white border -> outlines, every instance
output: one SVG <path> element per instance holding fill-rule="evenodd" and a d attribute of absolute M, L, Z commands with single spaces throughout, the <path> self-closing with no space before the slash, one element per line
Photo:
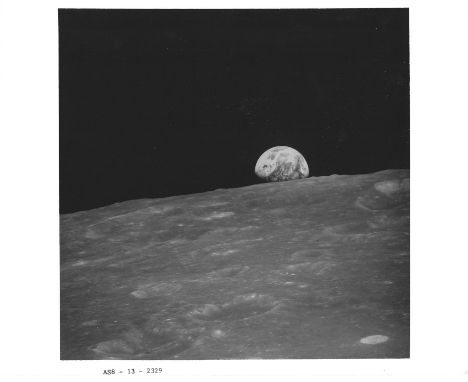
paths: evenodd
<path fill-rule="evenodd" d="M 411 130 L 411 360 L 175 361 L 138 361 L 138 365 L 162 366 L 166 376 L 192 375 L 191 380 L 201 380 L 202 375 L 232 375 L 280 377 L 286 375 L 319 375 L 364 376 L 410 375 L 415 376 L 461 376 L 468 371 L 466 290 L 466 232 L 467 201 L 466 163 L 467 95 L 467 7 L 463 1 L 224 1 L 143 1 L 131 0 L 109 1 L 33 1 L 10 0 L 0 2 L 0 119 L 0 142 L 2 225 L 0 280 L 1 302 L 0 375 L 33 376 L 41 380 L 48 376 L 99 376 L 106 367 L 134 368 L 137 362 L 97 361 L 59 361 L 59 277 L 58 206 L 58 44 L 57 8 L 327 8 L 410 7 Z"/>

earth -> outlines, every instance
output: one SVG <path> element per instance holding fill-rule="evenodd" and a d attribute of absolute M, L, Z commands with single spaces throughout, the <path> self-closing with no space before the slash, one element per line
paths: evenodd
<path fill-rule="evenodd" d="M 260 178 L 266 181 L 284 181 L 305 178 L 309 176 L 309 171 L 307 163 L 304 157 L 296 150 L 287 146 L 276 146 L 264 152 L 259 158 L 255 166 L 255 174 Z"/>
<path fill-rule="evenodd" d="M 409 170 L 386 170 L 371 174 L 316 177 L 158 199 L 132 200 L 92 210 L 61 215 L 61 360 L 117 359 L 234 359 L 409 358 L 409 240 Z"/>

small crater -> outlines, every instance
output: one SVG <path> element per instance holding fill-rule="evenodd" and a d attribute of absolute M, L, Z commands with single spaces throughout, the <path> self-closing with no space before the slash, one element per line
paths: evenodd
<path fill-rule="evenodd" d="M 139 299 L 144 299 L 174 293 L 181 289 L 181 285 L 174 283 L 155 283 L 151 284 L 147 284 L 142 286 L 138 289 L 132 292 L 131 295 Z"/>
<path fill-rule="evenodd" d="M 99 321 L 95 319 L 96 320 L 92 320 L 86 321 L 82 323 L 81 322 L 81 326 L 87 327 L 92 326 L 90 327 L 97 326 L 99 325 Z"/>
<path fill-rule="evenodd" d="M 190 242 L 189 241 L 189 240 L 182 238 L 176 238 L 176 239 L 168 241 L 167 244 L 168 245 L 173 246 L 184 245 Z"/>
<path fill-rule="evenodd" d="M 368 336 L 361 339 L 360 340 L 359 342 L 363 344 L 372 345 L 380 344 L 388 341 L 389 337 L 388 337 L 384 335 L 370 335 L 372 336 Z"/>
<path fill-rule="evenodd" d="M 101 263 L 105 262 L 109 260 L 113 260 L 114 258 L 113 256 L 109 256 L 107 257 L 99 258 L 92 260 L 79 260 L 70 265 L 73 267 L 90 266 L 92 266 L 97 265 Z"/>
<path fill-rule="evenodd" d="M 210 221 L 214 219 L 220 219 L 232 216 L 234 215 L 234 212 L 226 211 L 228 212 L 215 212 L 206 216 L 202 217 L 199 217 L 198 220 L 206 221 Z"/>
<path fill-rule="evenodd" d="M 384 194 L 389 197 L 396 193 L 401 192 L 405 192 L 409 191 L 410 185 L 409 178 L 406 178 L 402 180 L 390 180 L 379 182 L 374 185 L 374 188 L 378 191 Z"/>
<path fill-rule="evenodd" d="M 188 331 L 181 330 L 178 332 L 166 329 L 159 329 L 155 328 L 145 339 L 145 352 L 147 356 L 142 358 L 154 359 L 154 357 L 163 358 L 161 357 L 167 358 L 178 354 L 191 347 L 195 339 Z"/>
<path fill-rule="evenodd" d="M 400 190 L 399 181 L 397 180 L 387 180 L 389 181 L 384 181 L 376 183 L 374 186 L 375 189 L 380 192 L 388 196 Z"/>
<path fill-rule="evenodd" d="M 396 197 L 389 198 L 384 195 L 380 194 L 374 194 L 376 195 L 368 194 L 370 195 L 360 196 L 356 199 L 355 204 L 356 207 L 369 211 L 380 211 L 397 208 L 397 207 L 402 206 L 408 203 L 408 198 L 404 196 Z"/>
<path fill-rule="evenodd" d="M 322 275 L 330 269 L 335 266 L 332 262 L 326 261 L 318 261 L 313 263 L 311 262 L 306 262 L 294 264 L 289 265 L 285 267 L 287 271 L 296 272 L 312 272 L 318 275 Z"/>
<path fill-rule="evenodd" d="M 368 198 L 362 197 L 364 196 L 359 196 L 354 203 L 355 207 L 368 211 L 370 211 L 373 209 L 369 206 L 368 205 Z"/>
<path fill-rule="evenodd" d="M 168 210 L 165 214 L 167 215 L 165 216 L 172 217 L 182 215 L 184 214 L 184 209 L 179 207 Z"/>
<path fill-rule="evenodd" d="M 246 226 L 239 228 L 239 231 L 248 231 L 255 230 L 261 227 L 253 225 L 248 225 L 250 226 Z"/>
<path fill-rule="evenodd" d="M 210 277 L 220 278 L 223 277 L 233 277 L 245 272 L 250 269 L 249 266 L 235 266 L 231 267 L 228 267 L 213 271 L 208 273 L 207 276 Z"/>
<path fill-rule="evenodd" d="M 235 253 L 239 252 L 240 251 L 236 249 L 232 249 L 230 250 L 218 252 L 213 252 L 212 251 L 211 256 L 228 256 Z"/>
<path fill-rule="evenodd" d="M 176 207 L 171 205 L 163 205 L 159 206 L 156 206 L 150 207 L 147 209 L 148 213 L 153 214 L 164 214 L 176 209 Z"/>
<path fill-rule="evenodd" d="M 230 243 L 234 245 L 249 244 L 255 242 L 262 241 L 266 239 L 262 237 L 260 237 L 258 238 L 246 239 L 234 241 Z"/>
<path fill-rule="evenodd" d="M 83 266 L 88 265 L 89 261 L 83 260 L 79 260 L 75 262 L 70 266 L 76 267 Z"/>
<path fill-rule="evenodd" d="M 121 339 L 115 339 L 98 343 L 95 347 L 91 349 L 99 359 L 125 359 L 134 354 L 134 350 L 125 340 Z"/>
<path fill-rule="evenodd" d="M 342 224 L 326 228 L 326 232 L 336 235 L 347 235 L 366 234 L 369 230 L 370 226 L 368 222 L 352 222 L 354 223 Z"/>
<path fill-rule="evenodd" d="M 211 336 L 215 338 L 221 338 L 226 336 L 226 333 L 223 331 L 219 329 L 216 329 L 211 332 Z"/>
<path fill-rule="evenodd" d="M 269 211 L 265 211 L 269 214 L 276 216 L 285 214 L 289 211 L 285 208 L 280 208 L 282 207 L 278 208 L 270 209 Z"/>
<path fill-rule="evenodd" d="M 319 258 L 323 256 L 329 255 L 329 251 L 325 250 L 304 249 L 303 250 L 299 250 L 294 252 L 291 256 L 292 259 L 297 261 L 298 260 L 310 260 L 314 258 Z"/>
<path fill-rule="evenodd" d="M 369 226 L 373 229 L 383 230 L 391 228 L 398 229 L 407 230 L 407 226 L 409 225 L 410 221 L 410 216 L 408 215 L 401 216 L 383 215 L 375 216 L 368 221 Z"/>
<path fill-rule="evenodd" d="M 254 293 L 250 294 L 242 295 L 236 297 L 231 301 L 222 305 L 207 304 L 189 313 L 189 315 L 193 318 L 204 321 L 230 321 L 243 319 L 262 314 L 268 312 L 278 305 L 278 301 L 275 300 L 270 296 Z"/>
<path fill-rule="evenodd" d="M 301 289 L 305 289 L 305 288 L 309 287 L 309 284 L 305 283 L 301 283 L 288 281 L 286 282 L 284 282 L 283 285 L 297 288 Z"/>
<path fill-rule="evenodd" d="M 135 328 L 133 328 L 123 333 L 122 337 L 125 341 L 134 351 L 134 352 L 141 351 L 144 347 L 144 343 L 145 336 L 142 331 L 139 330 Z"/>
<path fill-rule="evenodd" d="M 170 357 L 176 356 L 181 353 L 190 348 L 195 342 L 191 339 L 178 338 L 180 339 L 172 341 L 151 350 L 146 359 L 155 359 L 157 356 L 157 359 L 167 359 Z"/>
<path fill-rule="evenodd" d="M 99 239 L 105 236 L 101 234 L 92 229 L 88 229 L 84 236 L 88 239 Z"/>

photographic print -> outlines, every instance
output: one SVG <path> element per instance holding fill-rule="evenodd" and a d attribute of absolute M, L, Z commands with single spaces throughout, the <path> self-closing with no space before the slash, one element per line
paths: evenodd
<path fill-rule="evenodd" d="M 60 314 L 61 360 L 157 360 L 410 358 L 410 270 L 409 14 L 406 8 L 364 9 L 59 9 Z"/>

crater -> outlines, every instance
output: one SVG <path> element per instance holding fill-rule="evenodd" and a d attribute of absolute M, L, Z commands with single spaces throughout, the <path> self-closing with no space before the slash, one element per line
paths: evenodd
<path fill-rule="evenodd" d="M 229 302 L 222 305 L 207 304 L 189 313 L 190 317 L 198 320 L 207 321 L 230 321 L 239 320 L 263 314 L 271 310 L 277 306 L 280 303 L 270 296 L 256 293 L 250 293 L 252 294 L 239 295 Z"/>
<path fill-rule="evenodd" d="M 174 283 L 151 283 L 153 284 L 148 284 L 140 286 L 139 288 L 131 293 L 131 295 L 139 299 L 143 299 L 150 298 L 162 295 L 166 295 L 174 293 L 181 289 L 181 285 Z"/>
<path fill-rule="evenodd" d="M 211 256 L 228 256 L 232 254 L 237 253 L 240 251 L 236 249 L 231 249 L 229 250 L 217 252 L 213 252 L 212 251 Z"/>
<path fill-rule="evenodd" d="M 228 267 L 213 271 L 208 273 L 207 276 L 210 277 L 216 277 L 214 278 L 223 277 L 233 277 L 245 272 L 249 270 L 249 266 L 234 266 L 232 267 Z"/>
<path fill-rule="evenodd" d="M 355 206 L 361 209 L 372 211 L 386 210 L 403 207 L 407 207 L 408 203 L 408 194 L 410 190 L 410 184 L 409 177 L 401 180 L 396 179 L 383 181 L 375 183 L 373 189 L 369 190 L 364 194 L 358 197 L 355 202 Z"/>
<path fill-rule="evenodd" d="M 306 262 L 294 264 L 289 265 L 285 267 L 287 271 L 298 272 L 312 272 L 316 275 L 321 275 L 325 273 L 330 269 L 336 265 L 332 262 L 328 261 L 318 261 L 313 263 L 311 262 Z"/>
<path fill-rule="evenodd" d="M 88 229 L 85 234 L 85 238 L 90 239 L 99 239 L 104 237 L 104 235 L 100 233 L 96 232 L 96 230 L 90 229 Z"/>
<path fill-rule="evenodd" d="M 350 235 L 366 233 L 369 231 L 370 225 L 365 221 L 363 222 L 356 222 L 338 225 L 327 228 L 330 233 L 338 235 Z"/>
<path fill-rule="evenodd" d="M 153 332 L 146 337 L 145 342 L 145 356 L 141 358 L 154 359 L 167 358 L 178 354 L 186 350 L 191 347 L 195 339 L 191 334 L 182 330 L 178 333 L 172 330 L 162 329 L 153 329 Z"/>
<path fill-rule="evenodd" d="M 354 204 L 357 207 L 364 210 L 371 211 L 389 210 L 390 209 L 397 208 L 400 206 L 404 206 L 407 202 L 406 198 L 397 197 L 389 198 L 384 195 L 380 194 L 375 195 L 369 194 L 368 195 L 360 196 L 357 198 Z"/>
<path fill-rule="evenodd" d="M 292 253 L 291 258 L 294 260 L 310 260 L 314 258 L 321 258 L 319 257 L 330 255 L 330 252 L 327 250 L 306 249 L 305 249 L 301 250 L 299 250 Z"/>
<path fill-rule="evenodd" d="M 80 326 L 93 326 L 91 327 L 97 326 L 99 325 L 99 321 L 95 319 L 96 320 L 91 320 L 83 322 L 82 322 Z"/>
<path fill-rule="evenodd" d="M 362 338 L 360 341 L 360 343 L 370 345 L 374 345 L 382 343 L 387 342 L 389 338 L 387 336 L 383 335 L 373 335 Z"/>
<path fill-rule="evenodd" d="M 406 230 L 410 220 L 409 216 L 397 216 L 383 215 L 375 216 L 368 221 L 369 226 L 374 229 L 382 229 L 395 228 L 401 227 Z"/>
<path fill-rule="evenodd" d="M 176 209 L 176 206 L 170 205 L 162 205 L 158 206 L 147 207 L 147 212 L 151 214 L 164 214 Z"/>
<path fill-rule="evenodd" d="M 90 261 L 83 260 L 79 260 L 75 262 L 70 266 L 76 267 L 79 266 L 83 266 L 88 264 L 89 262 Z"/>
<path fill-rule="evenodd" d="M 384 194 L 389 197 L 396 193 L 401 192 L 405 192 L 409 191 L 410 185 L 409 177 L 402 180 L 388 180 L 380 182 L 375 183 L 374 188 L 378 191 Z"/>
<path fill-rule="evenodd" d="M 188 349 L 193 343 L 195 339 L 193 335 L 183 330 L 177 331 L 170 329 L 156 328 L 149 332 L 143 332 L 137 329 L 132 329 L 124 333 L 120 338 L 98 343 L 95 347 L 90 349 L 94 352 L 97 359 L 167 359 Z"/>
<path fill-rule="evenodd" d="M 105 341 L 98 343 L 95 347 L 90 349 L 94 352 L 98 359 L 127 359 L 134 354 L 134 350 L 125 340 L 121 339 L 115 339 L 113 340 Z"/>
<path fill-rule="evenodd" d="M 227 211 L 225 212 L 216 212 L 209 214 L 209 215 L 197 218 L 199 220 L 206 221 L 210 221 L 214 219 L 221 219 L 235 215 L 234 214 L 234 212 Z"/>

